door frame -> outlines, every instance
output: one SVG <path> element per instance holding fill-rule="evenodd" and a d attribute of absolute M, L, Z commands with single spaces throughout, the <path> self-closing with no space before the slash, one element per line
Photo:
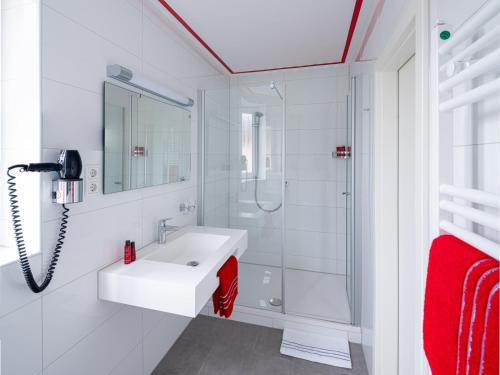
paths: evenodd
<path fill-rule="evenodd" d="M 409 172 L 416 183 L 414 200 L 415 204 L 417 249 L 416 280 L 417 299 L 414 314 L 416 324 L 415 331 L 415 374 L 428 374 L 428 368 L 423 351 L 422 334 L 423 299 L 426 273 L 425 269 L 429 240 L 429 157 L 429 112 L 428 108 L 429 78 L 429 0 L 414 2 L 402 16 L 375 67 L 374 92 L 374 189 L 373 193 L 375 294 L 374 303 L 374 355 L 373 374 L 378 375 L 398 375 L 398 234 L 395 229 L 398 224 L 398 69 L 415 53 L 416 79 L 415 170 Z"/>

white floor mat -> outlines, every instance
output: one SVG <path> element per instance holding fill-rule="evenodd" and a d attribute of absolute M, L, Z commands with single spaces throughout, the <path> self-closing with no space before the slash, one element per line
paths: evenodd
<path fill-rule="evenodd" d="M 295 357 L 311 361 L 339 367 L 352 369 L 352 366 L 349 347 L 349 343 L 346 337 L 337 337 L 285 328 L 282 342 L 280 350 L 281 354 Z"/>

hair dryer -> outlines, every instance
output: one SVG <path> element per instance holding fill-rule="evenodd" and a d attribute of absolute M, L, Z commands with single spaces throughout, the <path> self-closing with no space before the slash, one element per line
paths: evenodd
<path fill-rule="evenodd" d="M 29 287 L 34 293 L 38 293 L 44 290 L 49 284 L 53 276 L 66 234 L 68 219 L 68 209 L 65 204 L 72 203 L 77 203 L 83 201 L 83 182 L 80 178 L 82 170 L 82 162 L 79 154 L 77 150 L 61 150 L 57 163 L 43 163 L 19 164 L 9 167 L 7 171 L 8 179 L 7 180 L 15 240 L 18 250 L 22 271 L 25 279 Z M 52 181 L 52 198 L 53 202 L 62 204 L 63 208 L 62 216 L 59 234 L 45 278 L 40 285 L 37 283 L 33 275 L 27 255 L 23 234 L 19 205 L 15 180 L 16 176 L 11 173 L 16 169 L 22 172 L 57 172 L 60 178 Z"/>
<path fill-rule="evenodd" d="M 24 169 L 24 171 L 35 172 L 58 172 L 61 179 L 79 179 L 81 174 L 82 168 L 82 162 L 78 150 L 61 150 L 58 161 L 57 163 L 31 163 L 27 165 Z"/>

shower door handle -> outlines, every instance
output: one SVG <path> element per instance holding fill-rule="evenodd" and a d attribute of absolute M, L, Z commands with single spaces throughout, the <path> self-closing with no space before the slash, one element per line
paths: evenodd
<path fill-rule="evenodd" d="M 347 196 L 351 196 L 351 193 L 349 192 L 342 192 L 342 195 Z"/>

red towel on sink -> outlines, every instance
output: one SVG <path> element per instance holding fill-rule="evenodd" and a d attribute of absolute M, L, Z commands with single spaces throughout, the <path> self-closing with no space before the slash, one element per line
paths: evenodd
<path fill-rule="evenodd" d="M 443 235 L 434 240 L 430 251 L 425 298 L 424 315 L 424 348 L 433 375 L 498 374 L 498 298 L 499 262 L 462 241 L 450 235 Z"/>
<path fill-rule="evenodd" d="M 219 286 L 213 294 L 213 298 L 214 312 L 216 315 L 218 312 L 221 317 L 229 318 L 232 313 L 235 299 L 238 293 L 238 264 L 237 259 L 233 256 L 231 256 L 220 269 L 217 274 L 219 278 Z"/>

